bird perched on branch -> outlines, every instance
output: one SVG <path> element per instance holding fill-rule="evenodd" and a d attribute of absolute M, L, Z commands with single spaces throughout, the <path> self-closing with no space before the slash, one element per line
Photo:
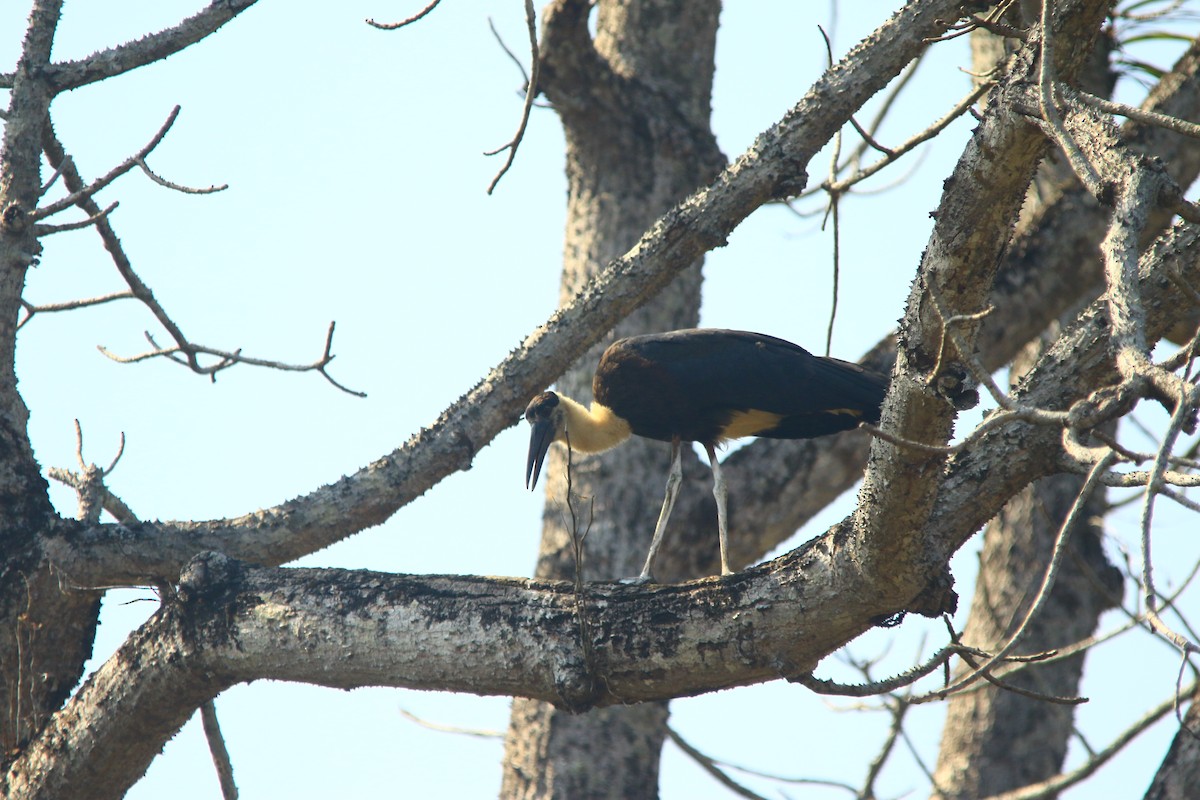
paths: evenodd
<path fill-rule="evenodd" d="M 681 442 L 700 442 L 707 452 L 714 478 L 722 575 L 731 574 L 727 558 L 726 486 L 714 449 L 724 441 L 749 436 L 789 439 L 813 438 L 857 427 L 860 422 L 877 422 L 888 382 L 885 376 L 837 359 L 815 356 L 787 341 L 757 333 L 716 329 L 690 329 L 621 339 L 609 346 L 600 359 L 593 381 L 593 401 L 589 409 L 566 396 L 547 391 L 532 399 L 524 413 L 532 429 L 526 469 L 526 488 L 535 487 L 547 452 L 553 441 L 563 442 L 576 451 L 590 453 L 608 450 L 633 435 L 672 443 L 672 455 L 664 502 L 641 575 L 625 582 L 653 582 L 652 569 L 682 479 Z"/>

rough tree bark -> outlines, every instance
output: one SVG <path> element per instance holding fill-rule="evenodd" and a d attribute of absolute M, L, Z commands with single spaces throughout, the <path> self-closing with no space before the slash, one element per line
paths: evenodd
<path fill-rule="evenodd" d="M 1190 699 L 1190 706 L 1183 718 L 1183 726 L 1177 732 L 1160 768 L 1145 795 L 1145 800 L 1187 800 L 1193 796 L 1200 781 L 1200 697 L 1193 695 Z"/>
<path fill-rule="evenodd" d="M 26 272 L 42 249 L 28 216 L 37 206 L 41 193 L 40 166 L 43 130 L 53 93 L 40 76 L 41 67 L 48 62 L 62 3 L 49 1 L 37 4 L 31 15 L 27 38 L 11 89 L 12 105 L 24 109 L 20 118 L 6 123 L 0 157 L 0 320 L 0 453 L 0 567 L 0 619 L 9 635 L 0 637 L 0 684 L 3 688 L 3 704 L 0 708 L 0 754 L 18 752 L 42 728 L 51 713 L 62 705 L 81 676 L 84 663 L 90 654 L 99 612 L 99 593 L 61 591 L 61 582 L 33 544 L 38 534 L 56 528 L 57 518 L 50 504 L 45 481 L 34 458 L 28 436 L 28 411 L 17 389 L 15 370 L 16 329 Z"/>

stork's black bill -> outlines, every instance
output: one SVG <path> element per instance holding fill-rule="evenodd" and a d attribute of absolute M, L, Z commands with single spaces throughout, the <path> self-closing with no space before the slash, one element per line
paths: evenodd
<path fill-rule="evenodd" d="M 545 457 L 556 436 L 556 426 L 554 412 L 559 402 L 557 395 L 552 392 L 544 392 L 533 399 L 526 408 L 525 417 L 531 426 L 531 432 L 526 471 L 526 488 L 532 490 L 536 486 Z"/>

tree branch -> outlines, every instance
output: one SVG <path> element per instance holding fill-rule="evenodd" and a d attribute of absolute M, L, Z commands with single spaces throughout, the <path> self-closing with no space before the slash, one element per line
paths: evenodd
<path fill-rule="evenodd" d="M 55 94 L 109 78 L 166 58 L 177 53 L 214 33 L 226 23 L 254 4 L 257 0 L 214 0 L 205 9 L 162 32 L 145 36 L 133 42 L 101 51 L 83 59 L 55 64 L 47 68 L 46 76 Z M 1 83 L 6 76 L 0 76 Z"/>
<path fill-rule="evenodd" d="M 364 571 L 264 568 L 236 562 L 218 554 L 198 555 L 181 574 L 177 594 L 94 673 L 12 766 L 2 787 L 10 800 L 36 797 L 119 798 L 196 707 L 235 683 L 270 678 L 343 688 L 377 685 L 534 697 L 573 710 L 667 698 L 774 679 L 788 665 L 810 665 L 861 630 L 870 608 L 848 598 L 870 598 L 871 592 L 853 562 L 824 548 L 808 548 L 734 578 L 701 580 L 684 586 L 632 587 L 616 584 L 587 586 L 589 649 L 580 640 L 576 587 L 569 581 L 397 575 Z"/>
<path fill-rule="evenodd" d="M 517 422 L 530 396 L 548 385 L 619 320 L 646 301 L 708 250 L 723 245 L 731 231 L 756 208 L 790 190 L 797 165 L 806 164 L 839 127 L 839 120 L 866 101 L 925 46 L 923 40 L 941 30 L 958 6 L 949 0 L 912 2 L 822 77 L 787 116 L 758 137 L 754 145 L 708 187 L 703 188 L 658 220 L 629 252 L 612 263 L 471 390 L 404 445 L 355 474 L 321 490 L 276 507 L 225 520 L 171 523 L 118 530 L 98 526 L 71 540 L 74 546 L 90 553 L 94 561 L 71 557 L 72 569 L 94 576 L 95 582 L 142 581 L 149 575 L 170 576 L 197 551 L 212 549 L 260 563 L 279 564 L 312 552 L 384 520 L 449 474 L 469 467 L 476 452 L 503 430 Z M 123 557 L 116 559 L 107 544 L 117 537 L 122 541 Z M 779 163 L 787 163 L 788 180 L 781 184 Z M 143 536 L 148 547 L 133 544 Z"/>

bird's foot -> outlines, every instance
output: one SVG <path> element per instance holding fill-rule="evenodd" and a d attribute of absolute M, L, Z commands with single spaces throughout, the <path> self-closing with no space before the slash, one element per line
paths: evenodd
<path fill-rule="evenodd" d="M 655 583 L 655 580 L 652 574 L 648 573 L 643 573 L 637 576 L 625 578 L 619 580 L 619 583 L 626 585 L 636 585 L 634 586 L 645 585 Z"/>

